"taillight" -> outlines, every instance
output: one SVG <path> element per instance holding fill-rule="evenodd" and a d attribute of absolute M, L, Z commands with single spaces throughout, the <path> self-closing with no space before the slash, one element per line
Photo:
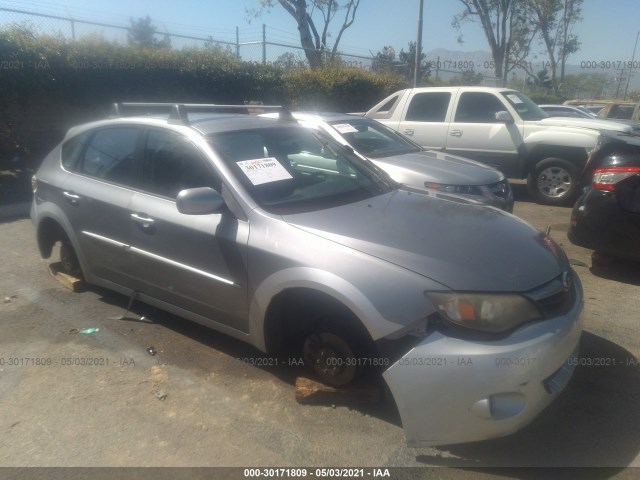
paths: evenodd
<path fill-rule="evenodd" d="M 616 188 L 616 184 L 632 176 L 640 174 L 640 167 L 602 167 L 595 170 L 592 182 L 592 187 L 599 190 L 610 191 L 614 191 Z"/>
<path fill-rule="evenodd" d="M 31 185 L 33 194 L 34 193 L 36 193 L 38 184 L 37 183 L 37 178 L 34 174 L 31 179 Z"/>

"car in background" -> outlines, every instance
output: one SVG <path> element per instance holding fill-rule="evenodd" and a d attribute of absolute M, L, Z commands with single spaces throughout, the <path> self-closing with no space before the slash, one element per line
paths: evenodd
<path fill-rule="evenodd" d="M 426 190 L 436 195 L 453 194 L 471 200 L 512 212 L 514 201 L 512 189 L 508 181 L 500 171 L 489 166 L 469 159 L 433 150 L 426 150 L 394 130 L 374 120 L 351 114 L 304 112 L 293 112 L 293 117 L 305 126 L 319 129 L 329 134 L 337 141 L 354 149 L 356 153 L 370 160 L 387 173 L 397 182 L 421 190 Z M 265 116 L 278 116 L 271 112 Z"/>
<path fill-rule="evenodd" d="M 580 281 L 560 246 L 547 235 L 505 211 L 470 202 L 446 200 L 400 186 L 384 172 L 323 132 L 301 126 L 283 109 L 277 120 L 252 114 L 225 113 L 220 105 L 116 104 L 112 118 L 77 126 L 48 154 L 32 180 L 34 195 L 31 214 L 41 255 L 50 258 L 54 244 L 64 245 L 66 270 L 83 276 L 87 283 L 107 288 L 209 327 L 269 353 L 284 347 L 305 360 L 322 382 L 346 386 L 365 369 L 387 385 L 397 405 L 409 446 L 423 446 L 483 440 L 512 433 L 530 422 L 565 389 L 575 368 L 582 327 L 583 294 Z"/>
<path fill-rule="evenodd" d="M 626 140 L 624 147 L 620 148 L 615 135 L 604 136 L 598 147 L 590 156 L 585 172 L 590 180 L 590 184 L 578 200 L 573 208 L 568 236 L 571 242 L 580 246 L 591 249 L 604 256 L 609 256 L 640 260 L 640 140 Z"/>
<path fill-rule="evenodd" d="M 563 105 L 579 107 L 597 115 L 604 108 L 607 103 L 607 100 L 592 100 L 572 99 L 572 100 L 563 101 Z"/>
<path fill-rule="evenodd" d="M 607 103 L 604 107 L 598 114 L 600 116 L 606 118 L 624 120 L 628 120 L 634 122 L 640 122 L 640 103 L 636 102 L 618 101 L 613 101 Z"/>
<path fill-rule="evenodd" d="M 623 100 L 576 100 L 565 101 L 564 105 L 578 106 L 594 112 L 601 118 L 616 120 L 625 120 L 634 123 L 640 122 L 640 102 L 627 101 Z"/>
<path fill-rule="evenodd" d="M 640 135 L 640 124 L 634 121 L 611 117 L 607 117 L 604 113 L 609 107 L 599 109 L 600 114 L 595 113 L 584 106 L 572 105 L 538 105 L 541 109 L 548 113 L 550 117 L 558 117 L 597 120 L 601 126 L 605 128 L 608 126 L 613 130 L 617 130 L 621 127 L 627 126 L 631 128 L 634 135 Z"/>
<path fill-rule="evenodd" d="M 561 117 L 580 118 L 595 119 L 599 118 L 597 114 L 592 112 L 587 109 L 583 107 L 566 105 L 537 105 L 552 117 Z"/>

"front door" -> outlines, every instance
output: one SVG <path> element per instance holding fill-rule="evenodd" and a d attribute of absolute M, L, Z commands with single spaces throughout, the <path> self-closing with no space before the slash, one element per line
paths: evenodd
<path fill-rule="evenodd" d="M 525 155 L 523 149 L 524 143 L 520 128 L 514 123 L 506 124 L 495 119 L 495 114 L 500 111 L 508 111 L 507 107 L 492 93 L 484 92 L 464 92 L 459 96 L 452 121 L 449 124 L 446 147 L 447 152 L 469 158 L 491 166 L 500 170 L 507 176 L 519 176 L 522 170 Z"/>
<path fill-rule="evenodd" d="M 132 253 L 134 257 L 139 291 L 158 299 L 242 331 L 248 331 L 247 280 L 246 260 L 249 225 L 238 219 L 225 208 L 219 214 L 187 215 L 178 212 L 175 200 L 178 193 L 184 189 L 207 186 L 220 191 L 220 182 L 211 166 L 195 146 L 185 138 L 173 132 L 158 130 L 149 130 L 145 141 L 142 191 L 133 195 L 130 206 L 130 223 L 132 230 Z"/>

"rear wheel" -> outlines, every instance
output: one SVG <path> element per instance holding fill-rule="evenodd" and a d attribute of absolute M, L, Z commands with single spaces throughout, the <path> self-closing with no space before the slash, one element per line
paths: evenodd
<path fill-rule="evenodd" d="M 578 168 L 572 163 L 566 160 L 558 158 L 546 158 L 536 164 L 529 174 L 527 184 L 529 192 L 537 202 L 550 205 L 558 205 L 565 204 L 574 199 L 578 189 Z"/>

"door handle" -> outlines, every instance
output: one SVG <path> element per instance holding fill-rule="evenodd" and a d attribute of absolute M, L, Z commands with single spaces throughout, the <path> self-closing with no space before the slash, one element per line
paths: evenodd
<path fill-rule="evenodd" d="M 132 214 L 131 215 L 131 219 L 135 222 L 139 224 L 144 228 L 148 228 L 153 226 L 155 220 L 151 218 L 143 216 L 145 214 L 138 214 L 134 213 Z"/>
<path fill-rule="evenodd" d="M 403 134 L 409 136 L 413 136 L 414 134 L 414 130 L 412 129 L 405 129 L 403 132 Z"/>
<path fill-rule="evenodd" d="M 457 137 L 461 137 L 463 133 L 463 131 L 461 130 L 451 130 L 449 134 L 451 136 Z"/>
<path fill-rule="evenodd" d="M 80 200 L 80 196 L 72 192 L 67 191 L 63 191 L 62 193 L 65 199 L 72 205 L 77 205 L 79 200 Z"/>

